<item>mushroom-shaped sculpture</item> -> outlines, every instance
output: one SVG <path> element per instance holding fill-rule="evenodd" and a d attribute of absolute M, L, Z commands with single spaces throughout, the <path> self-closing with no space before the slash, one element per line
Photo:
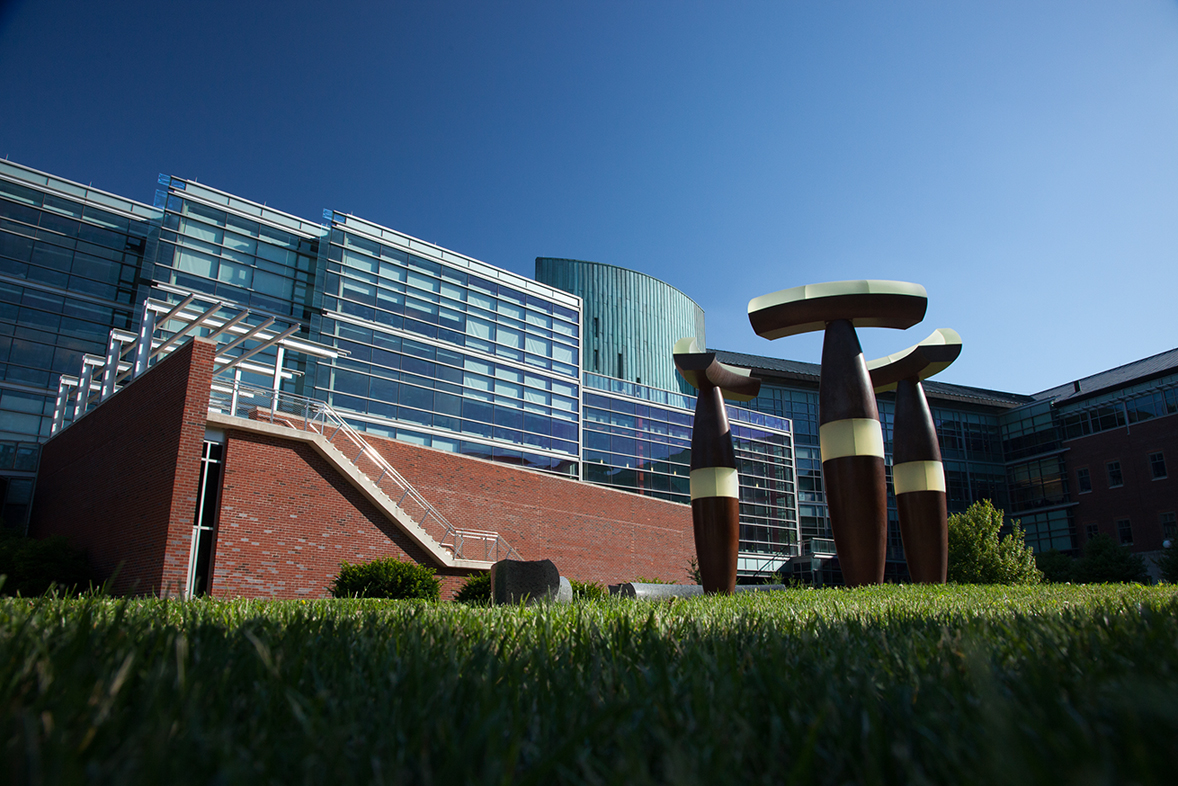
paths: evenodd
<path fill-rule="evenodd" d="M 944 474 L 935 426 L 921 381 L 948 367 L 961 353 L 961 338 L 954 330 L 942 328 L 935 331 L 920 343 L 901 352 L 868 362 L 867 367 L 876 393 L 895 389 L 895 410 L 893 426 L 893 479 L 904 550 L 911 578 L 916 582 L 945 583 L 947 576 L 947 500 Z"/>
<path fill-rule="evenodd" d="M 735 587 L 739 536 L 739 485 L 731 434 L 723 398 L 745 402 L 757 396 L 761 380 L 751 377 L 750 372 L 720 363 L 712 352 L 700 352 L 694 338 L 683 338 L 674 345 L 674 364 L 686 381 L 698 390 L 691 445 L 690 482 L 694 539 L 703 588 L 706 593 L 732 593 Z"/>
<path fill-rule="evenodd" d="M 758 335 L 771 339 L 825 329 L 820 378 L 819 407 L 819 433 L 826 498 L 839 561 L 847 586 L 882 583 L 886 554 L 886 476 L 882 433 L 875 399 L 855 327 L 882 327 L 905 329 L 922 321 L 927 307 L 927 293 L 921 285 L 906 282 L 867 280 L 823 283 L 787 289 L 750 300 L 748 308 L 750 322 Z"/>

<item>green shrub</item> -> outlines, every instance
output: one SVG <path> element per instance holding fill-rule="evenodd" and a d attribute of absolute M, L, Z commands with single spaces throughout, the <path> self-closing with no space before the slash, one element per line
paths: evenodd
<path fill-rule="evenodd" d="M 330 588 L 334 597 L 349 597 L 438 600 L 440 593 L 440 581 L 434 576 L 435 569 L 390 557 L 356 565 L 342 562 L 340 572 Z"/>
<path fill-rule="evenodd" d="M 702 585 L 702 574 L 701 574 L 698 561 L 697 556 L 693 555 L 690 559 L 686 567 L 686 573 L 692 584 Z"/>
<path fill-rule="evenodd" d="M 583 582 L 570 579 L 572 590 L 574 600 L 600 600 L 610 597 L 607 588 L 597 582 Z"/>
<path fill-rule="evenodd" d="M 644 577 L 640 576 L 633 580 L 633 583 L 658 584 L 675 584 L 678 582 L 664 580 L 656 577 Z"/>
<path fill-rule="evenodd" d="M 1172 547 L 1164 550 L 1161 555 L 1156 562 L 1160 572 L 1162 580 L 1169 583 L 1178 583 L 1178 547 Z"/>
<path fill-rule="evenodd" d="M 491 587 L 490 572 L 486 571 L 470 575 L 455 595 L 454 601 L 476 605 L 490 605 L 491 599 Z"/>
<path fill-rule="evenodd" d="M 1000 540 L 999 534 L 1004 518 L 1003 511 L 996 509 L 988 499 L 973 504 L 966 512 L 948 516 L 948 580 L 959 583 L 992 584 L 1038 584 L 1043 576 L 1036 567 L 1033 552 L 1025 543 L 1024 534 L 1018 521 L 1013 522 L 1013 532 Z"/>
<path fill-rule="evenodd" d="M 1077 562 L 1075 569 L 1075 577 L 1077 581 L 1085 583 L 1149 583 L 1149 577 L 1142 557 L 1133 553 L 1126 547 L 1119 544 L 1109 535 L 1101 534 L 1085 543 L 1083 555 Z"/>
<path fill-rule="evenodd" d="M 1050 583 L 1066 583 L 1074 581 L 1076 559 L 1054 549 L 1038 553 L 1035 556 L 1036 567 L 1043 573 L 1043 581 Z"/>
<path fill-rule="evenodd" d="M 56 536 L 41 540 L 26 537 L 0 527 L 0 575 L 6 576 L 0 594 L 9 596 L 19 594 L 26 597 L 42 595 L 54 584 L 64 594 L 75 594 L 88 588 L 92 582 L 92 575 L 84 552 L 70 546 L 64 537 Z"/>

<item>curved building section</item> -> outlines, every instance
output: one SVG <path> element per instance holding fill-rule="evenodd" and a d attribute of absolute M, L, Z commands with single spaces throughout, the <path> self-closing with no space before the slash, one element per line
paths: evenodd
<path fill-rule="evenodd" d="M 693 336 L 700 347 L 706 346 L 704 331 L 704 312 L 693 300 L 671 285 L 642 273 L 608 264 L 566 259 L 537 257 L 534 278 L 539 282 L 579 296 L 583 301 L 583 370 L 666 390 L 688 390 L 677 376 L 672 358 L 672 348 L 681 337 Z"/>

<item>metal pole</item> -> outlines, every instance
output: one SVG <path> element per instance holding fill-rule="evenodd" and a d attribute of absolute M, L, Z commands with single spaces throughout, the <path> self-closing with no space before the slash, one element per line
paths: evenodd
<path fill-rule="evenodd" d="M 231 399 L 230 416 L 237 417 L 237 409 L 239 401 L 239 396 L 242 370 L 239 368 L 234 369 L 234 379 Z"/>
<path fill-rule="evenodd" d="M 80 381 L 78 397 L 75 404 L 74 415 L 75 421 L 85 414 L 87 410 L 90 387 L 92 379 L 92 366 L 85 362 L 85 355 L 83 361 L 83 370 Z"/>
<path fill-rule="evenodd" d="M 104 401 L 113 394 L 121 355 L 121 343 L 112 332 L 110 336 L 101 380 L 100 401 Z"/>
<path fill-rule="evenodd" d="M 281 342 L 276 348 L 275 371 L 273 379 L 272 405 L 270 410 L 277 415 L 279 403 L 279 395 L 285 349 Z"/>
<path fill-rule="evenodd" d="M 147 370 L 150 362 L 152 339 L 155 329 L 156 317 L 155 312 L 148 307 L 149 302 L 145 301 L 141 318 L 141 324 L 137 341 L 132 374 L 132 379 L 136 378 Z"/>
<path fill-rule="evenodd" d="M 62 429 L 64 422 L 65 410 L 68 400 L 68 387 L 64 377 L 60 377 L 58 391 L 55 403 L 54 413 L 51 430 L 51 434 L 55 434 Z"/>

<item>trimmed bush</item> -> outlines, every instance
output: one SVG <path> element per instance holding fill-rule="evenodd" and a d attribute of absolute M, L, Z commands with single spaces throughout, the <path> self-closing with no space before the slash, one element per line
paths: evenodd
<path fill-rule="evenodd" d="M 948 578 L 951 582 L 981 584 L 1038 584 L 1043 576 L 1036 566 L 1033 552 L 1025 543 L 1025 537 L 1018 521 L 1013 522 L 1013 532 L 1000 540 L 999 533 L 1004 521 L 1004 512 L 995 508 L 988 499 L 972 504 L 966 512 L 948 516 Z"/>
<path fill-rule="evenodd" d="M 1076 560 L 1069 556 L 1054 549 L 1036 554 L 1035 559 L 1037 568 L 1043 573 L 1044 581 L 1050 583 L 1066 583 L 1074 580 L 1076 564 Z"/>
<path fill-rule="evenodd" d="M 338 598 L 345 597 L 438 600 L 440 593 L 440 582 L 435 576 L 435 570 L 429 567 L 390 557 L 361 564 L 341 563 L 341 568 L 331 588 L 332 595 Z"/>
<path fill-rule="evenodd" d="M 1132 553 L 1130 549 L 1118 543 L 1109 535 L 1101 534 L 1086 543 L 1083 550 L 1083 556 L 1076 562 L 1074 575 L 1077 581 L 1085 583 L 1149 583 L 1149 576 L 1142 557 Z"/>
<path fill-rule="evenodd" d="M 1157 565 L 1161 574 L 1161 579 L 1169 584 L 1178 583 L 1178 547 L 1172 547 L 1168 549 L 1164 549 L 1161 555 L 1157 560 Z"/>
<path fill-rule="evenodd" d="M 454 601 L 476 605 L 491 605 L 491 583 L 489 570 L 469 576 L 462 586 L 455 595 Z"/>
<path fill-rule="evenodd" d="M 572 590 L 574 600 L 599 600 L 608 598 L 608 591 L 604 586 L 597 582 L 583 582 L 570 579 Z"/>
<path fill-rule="evenodd" d="M 64 537 L 56 536 L 41 540 L 26 537 L 0 527 L 0 575 L 7 576 L 0 590 L 0 595 L 10 596 L 19 594 L 25 597 L 42 595 L 54 584 L 62 594 L 75 594 L 86 589 L 91 585 L 92 577 L 84 552 L 71 546 Z"/>

